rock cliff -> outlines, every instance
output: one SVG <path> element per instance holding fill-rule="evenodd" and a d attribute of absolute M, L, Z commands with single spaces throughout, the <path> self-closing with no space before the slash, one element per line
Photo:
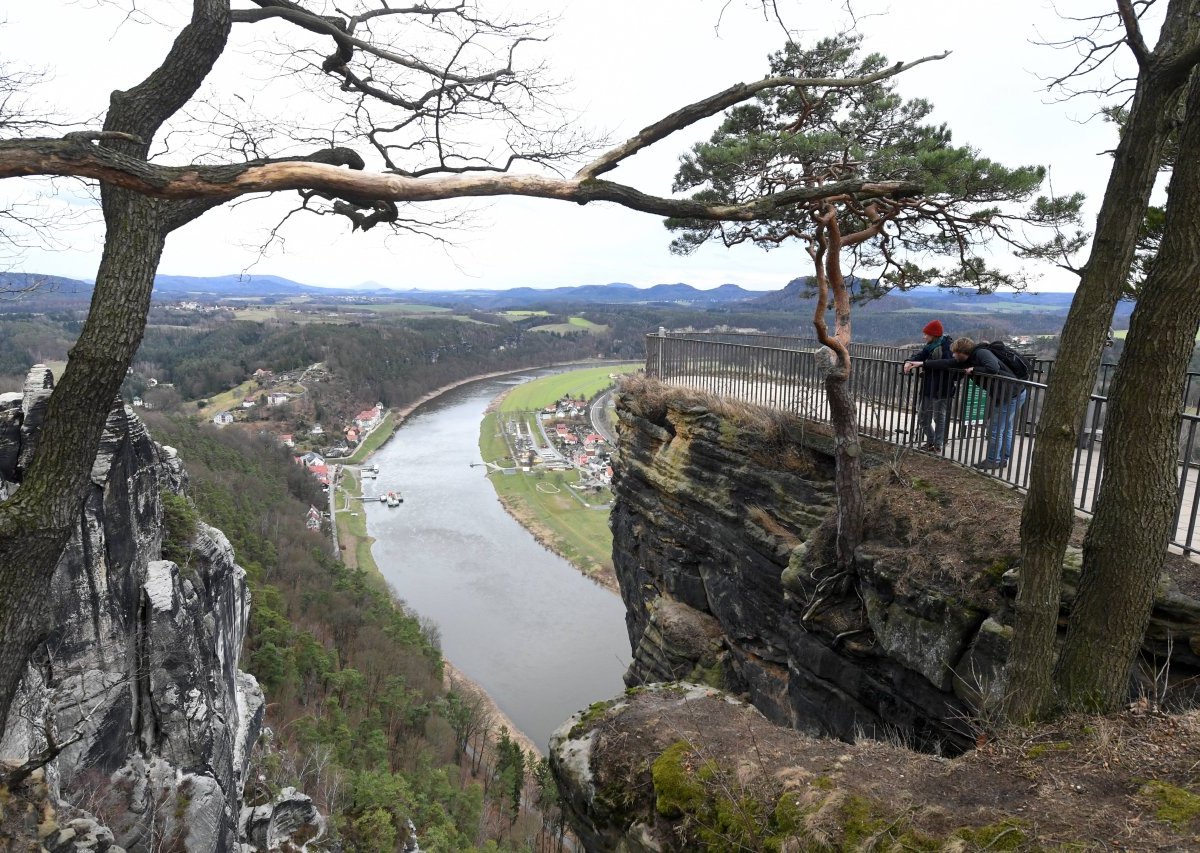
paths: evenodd
<path fill-rule="evenodd" d="M 920 748 L 954 754 L 973 743 L 974 734 L 962 721 L 986 710 L 1003 689 L 999 676 L 1011 633 L 1021 499 L 999 482 L 929 457 L 867 442 L 865 489 L 869 514 L 854 579 L 833 574 L 830 547 L 833 519 L 831 440 L 817 427 L 783 415 L 643 382 L 628 382 L 617 398 L 621 447 L 615 469 L 614 556 L 635 657 L 625 680 L 631 685 L 687 678 L 743 694 L 772 722 L 852 741 L 858 734 L 899 736 Z M 1200 670 L 1200 596 L 1166 576 L 1160 588 L 1146 649 L 1145 687 L 1152 691 L 1168 670 L 1174 685 L 1193 683 Z M 1078 576 L 1078 550 L 1068 555 L 1067 586 Z"/>
<path fill-rule="evenodd" d="M 926 456 L 866 442 L 864 489 L 869 512 L 854 578 L 833 572 L 832 440 L 821 428 L 775 413 L 633 378 L 616 395 L 621 447 L 614 466 L 613 553 L 635 658 L 626 675 L 627 695 L 593 706 L 564 725 L 551 741 L 551 764 L 573 826 L 589 850 L 644 851 L 704 849 L 991 849 L 1120 842 L 1134 849 L 1167 849 L 1200 829 L 1200 800 L 1176 786 L 1193 777 L 1189 753 L 1200 737 L 1200 716 L 1135 715 L 1103 732 L 1090 720 L 1045 732 L 1020 733 L 1025 743 L 994 743 L 987 716 L 1002 693 L 1015 594 L 1020 498 L 997 481 Z M 1186 698 L 1200 671 L 1200 597 L 1191 563 L 1167 562 L 1137 676 L 1147 694 Z M 1172 823 L 1157 803 L 1178 796 L 1198 807 Z M 1064 608 L 1069 608 L 1080 565 L 1077 548 L 1067 558 Z"/>
<path fill-rule="evenodd" d="M 44 779 L 49 804 L 63 812 L 62 833 L 71 833 L 66 818 L 81 813 L 108 827 L 109 839 L 81 849 L 106 849 L 110 843 L 131 850 L 229 851 L 237 848 L 242 782 L 263 715 L 263 697 L 255 679 L 237 668 L 250 605 L 245 578 L 223 533 L 198 523 L 179 563 L 161 559 L 166 493 L 183 494 L 187 475 L 174 450 L 155 444 L 140 421 L 121 404 L 109 416 L 79 523 L 55 571 L 48 611 L 51 632 L 27 672 L 0 743 L 0 759 L 14 765 L 44 753 L 51 742 L 62 750 L 45 766 Z M 53 384 L 50 372 L 39 366 L 31 373 L 23 394 L 0 395 L 0 498 L 19 488 L 20 473 L 37 439 L 37 427 Z"/>

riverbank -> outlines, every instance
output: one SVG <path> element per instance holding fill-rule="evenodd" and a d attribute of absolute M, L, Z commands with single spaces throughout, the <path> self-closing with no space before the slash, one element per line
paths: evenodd
<path fill-rule="evenodd" d="M 558 534 L 538 518 L 534 510 L 524 501 L 519 498 L 497 493 L 497 499 L 506 512 L 528 531 L 535 540 L 546 549 L 567 561 L 584 576 L 616 595 L 621 595 L 614 568 L 607 565 L 597 566 L 590 564 L 582 564 L 574 550 L 565 548 Z M 496 475 L 490 474 L 489 479 Z"/>
<path fill-rule="evenodd" d="M 544 742 L 539 748 L 536 740 L 516 725 L 512 718 L 502 712 L 494 699 L 476 682 L 470 679 L 456 663 L 471 663 L 471 652 L 464 653 L 460 648 L 459 653 L 465 655 L 461 661 L 454 661 L 452 652 L 447 648 L 445 661 L 447 672 L 448 684 L 458 691 L 485 703 L 487 715 L 493 719 L 493 737 L 502 725 L 508 728 L 512 739 L 516 741 L 525 749 L 540 755 L 545 748 Z M 373 553 L 373 558 L 369 563 L 365 560 L 357 560 L 360 566 L 374 565 L 377 560 L 393 561 L 388 566 L 398 566 L 396 560 L 404 561 L 405 555 L 386 552 L 386 545 L 375 544 L 375 548 L 371 549 L 370 544 L 374 543 L 374 537 L 367 535 L 367 526 L 375 536 L 391 535 L 381 532 L 388 528 L 381 526 L 395 522 L 378 520 L 373 516 L 370 524 L 360 530 L 348 524 L 349 518 L 341 518 L 350 511 L 359 510 L 361 514 L 353 520 L 366 520 L 367 513 L 360 510 L 362 503 L 353 500 L 348 503 L 340 499 L 337 504 L 338 512 L 339 531 L 350 540 L 343 542 L 342 555 L 353 554 L 355 559 L 360 555 L 360 547 L 367 553 Z M 402 407 L 392 410 L 393 426 L 386 437 L 390 439 L 401 425 L 409 425 L 410 429 L 422 422 L 418 417 L 411 425 L 409 420 L 419 408 L 439 397 L 460 387 L 479 381 L 498 378 L 526 372 L 506 370 L 468 377 L 443 386 L 423 395 Z M 381 447 L 364 459 L 382 462 L 387 470 L 401 470 L 390 461 L 396 453 L 403 454 L 407 448 L 421 453 L 418 445 L 424 446 L 426 442 L 422 439 L 412 446 L 406 439 L 397 444 L 381 441 Z M 409 598 L 413 591 L 396 587 L 396 593 L 407 602 L 406 607 L 411 607 L 415 614 L 427 615 L 425 610 Z M 545 740 L 553 726 L 547 727 L 546 721 L 538 720 L 533 729 L 538 739 Z M 564 711 L 562 717 L 553 717 L 554 725 L 563 720 L 577 707 Z M 399 520 L 399 514 L 380 515 L 379 519 Z M 467 669 L 478 676 L 489 669 L 471 669 L 469 665 Z M 501 691 L 502 700 L 512 707 L 513 696 L 504 697 Z M 511 535 L 515 538 L 522 538 L 523 532 L 514 530 Z M 361 485 L 356 482 L 347 482 L 351 489 Z M 586 706 L 591 699 L 584 698 L 580 707 Z M 453 518 L 439 523 L 454 525 Z M 436 504 L 421 503 L 422 509 Z M 485 493 L 480 492 L 481 500 L 488 500 Z M 586 366 L 596 364 L 590 361 L 582 363 Z M 531 545 L 526 538 L 525 547 L 530 549 Z M 404 467 L 406 471 L 412 472 L 412 467 Z M 463 465 L 461 471 L 466 472 L 468 467 Z M 378 580 L 385 582 L 381 573 Z M 539 368 L 527 368 L 531 372 Z M 356 538 L 356 534 L 361 535 L 361 540 Z M 603 598 L 604 593 L 595 593 Z M 438 452 L 431 451 L 435 457 Z M 435 606 L 433 613 L 437 613 Z"/>
<path fill-rule="evenodd" d="M 539 746 L 516 726 L 510 717 L 503 712 L 488 693 L 479 685 L 454 666 L 451 662 L 443 660 L 444 672 L 444 684 L 447 690 L 453 690 L 463 695 L 470 701 L 479 701 L 490 723 L 493 734 L 492 741 L 501 726 L 507 727 L 511 739 L 515 741 L 527 752 L 531 752 L 539 757 L 544 757 L 544 747 Z"/>
<path fill-rule="evenodd" d="M 521 418 L 515 428 L 520 431 L 528 430 L 540 446 L 545 444 L 545 432 L 536 414 L 549 402 L 564 397 L 595 396 L 611 383 L 610 374 L 585 369 L 547 377 L 506 390 L 489 402 L 480 429 L 479 449 L 482 457 L 492 470 L 488 476 L 505 511 L 528 531 L 541 546 L 570 563 L 583 575 L 615 595 L 620 592 L 611 558 L 612 544 L 607 522 L 607 506 L 592 506 L 572 489 L 574 473 L 521 468 L 515 458 L 513 417 Z M 617 362 L 618 368 L 631 369 L 630 364 Z"/>

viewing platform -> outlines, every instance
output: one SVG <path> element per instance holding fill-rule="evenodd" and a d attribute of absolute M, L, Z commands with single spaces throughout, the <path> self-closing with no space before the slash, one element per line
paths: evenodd
<path fill-rule="evenodd" d="M 668 383 L 791 413 L 807 419 L 829 424 L 829 408 L 823 384 L 824 366 L 815 359 L 820 345 L 815 339 L 761 334 L 658 331 L 646 336 L 646 373 Z M 983 472 L 1023 490 L 1028 487 L 1036 430 L 1053 361 L 1036 359 L 1030 381 L 988 377 L 982 386 L 963 378 L 951 399 L 946 441 L 939 455 L 951 462 L 969 466 L 985 458 L 987 446 L 987 393 L 1012 394 L 1011 385 L 1024 387 L 1027 397 L 1017 412 L 1011 458 L 1007 466 Z M 849 347 L 852 364 L 850 388 L 857 404 L 859 433 L 914 451 L 924 443 L 917 415 L 920 399 L 920 372 L 903 373 L 903 364 L 918 348 L 852 343 Z M 1182 419 L 1179 441 L 1178 492 L 1173 545 L 1192 557 L 1200 553 L 1197 526 L 1200 455 L 1200 374 L 1189 373 L 1181 393 Z M 1092 513 L 1103 476 L 1101 457 L 1108 386 L 1115 364 L 1101 365 L 1077 444 L 1072 469 L 1076 509 Z"/>

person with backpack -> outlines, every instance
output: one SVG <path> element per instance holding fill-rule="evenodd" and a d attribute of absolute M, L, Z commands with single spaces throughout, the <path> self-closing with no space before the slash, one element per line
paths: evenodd
<path fill-rule="evenodd" d="M 971 338 L 960 337 L 951 344 L 953 359 L 951 366 L 957 367 L 987 392 L 987 453 L 986 458 L 975 463 L 973 467 L 982 470 L 994 470 L 1006 468 L 1010 461 L 1015 429 L 1016 416 L 1027 399 L 1027 388 L 1014 380 L 1027 378 L 1029 374 L 1028 366 L 1021 357 L 1001 342 L 976 344 Z M 927 369 L 934 367 L 934 363 L 926 363 Z"/>
<path fill-rule="evenodd" d="M 926 442 L 919 449 L 933 453 L 941 453 L 945 443 L 949 417 L 950 401 L 954 394 L 961 374 L 955 370 L 943 369 L 927 369 L 922 371 L 919 396 L 918 421 Z M 945 335 L 942 323 L 936 319 L 929 322 L 922 330 L 926 341 L 925 346 L 904 363 L 903 372 L 907 374 L 933 362 L 953 362 L 950 336 Z"/>

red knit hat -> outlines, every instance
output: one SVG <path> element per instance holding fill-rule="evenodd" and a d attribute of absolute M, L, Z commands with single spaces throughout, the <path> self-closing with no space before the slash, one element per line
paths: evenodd
<path fill-rule="evenodd" d="M 923 334 L 937 337 L 941 337 L 944 333 L 943 327 L 940 321 L 935 319 L 929 322 L 923 329 Z"/>

